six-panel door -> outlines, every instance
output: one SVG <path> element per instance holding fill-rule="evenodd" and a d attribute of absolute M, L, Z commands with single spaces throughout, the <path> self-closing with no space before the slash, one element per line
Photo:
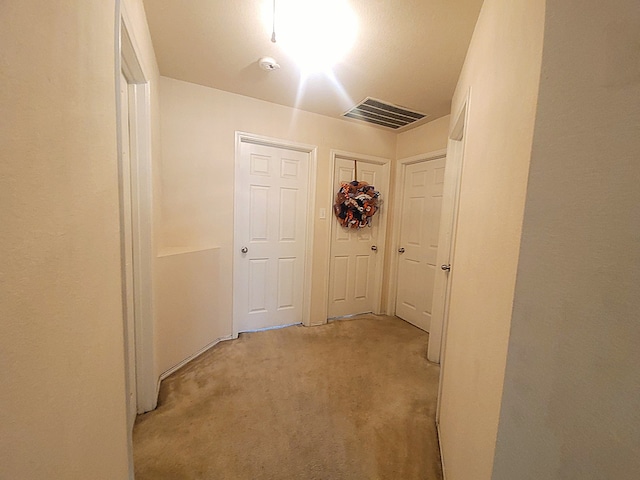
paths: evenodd
<path fill-rule="evenodd" d="M 328 311 L 328 317 L 333 318 L 362 313 L 372 312 L 379 295 L 379 281 L 382 265 L 383 247 L 379 245 L 381 216 L 379 211 L 372 219 L 372 226 L 358 229 L 349 229 L 339 225 L 336 218 L 332 215 L 332 233 L 330 267 Z M 358 180 L 374 185 L 382 194 L 382 200 L 386 197 L 386 186 L 388 182 L 384 165 L 358 161 Z M 353 181 L 355 174 L 355 161 L 338 157 L 335 162 L 334 177 L 334 194 L 342 183 Z M 376 246 L 377 250 L 371 248 Z"/>
<path fill-rule="evenodd" d="M 445 158 L 408 165 L 405 169 L 401 219 L 400 247 L 404 252 L 399 253 L 396 306 L 396 315 L 424 330 L 429 331 L 431 320 L 436 262 L 444 180 Z"/>
<path fill-rule="evenodd" d="M 241 142 L 241 149 L 239 178 L 237 184 L 240 190 L 236 192 L 239 224 L 236 228 L 236 261 L 238 266 L 234 283 L 238 325 L 239 332 L 302 322 L 304 272 L 306 240 L 305 236 L 307 211 L 309 154 L 293 150 Z"/>

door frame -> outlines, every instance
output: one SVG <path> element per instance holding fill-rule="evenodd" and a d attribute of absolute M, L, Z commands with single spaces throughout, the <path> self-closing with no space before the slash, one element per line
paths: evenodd
<path fill-rule="evenodd" d="M 448 272 L 440 271 L 442 275 L 437 275 L 434 291 L 434 317 L 436 310 L 441 320 L 441 330 L 429 336 L 428 360 L 433 361 L 437 358 L 440 364 L 440 372 L 436 411 L 436 423 L 439 427 L 444 374 L 446 366 L 446 356 L 447 334 L 449 319 L 449 308 L 453 277 L 455 270 L 455 252 L 460 196 L 463 177 L 464 155 L 465 155 L 471 95 L 471 87 L 456 117 L 450 132 L 448 144 L 450 156 L 447 166 L 449 170 L 445 172 L 445 195 L 443 199 L 443 214 L 441 218 L 440 241 L 443 245 L 447 245 L 447 249 L 438 249 L 438 264 L 448 264 L 452 267 Z"/>
<path fill-rule="evenodd" d="M 151 114 L 151 98 L 149 77 L 141 61 L 140 49 L 133 33 L 133 23 L 123 2 L 116 2 L 116 53 L 115 57 L 118 166 L 120 197 L 120 221 L 123 222 L 123 206 L 122 188 L 131 188 L 132 226 L 132 239 L 125 239 L 121 232 L 121 243 L 132 240 L 134 259 L 133 263 L 134 283 L 133 289 L 134 309 L 137 413 L 143 413 L 154 409 L 157 404 L 157 380 L 154 376 L 154 339 L 152 281 L 153 249 L 152 199 Z M 121 120 L 122 108 L 120 100 L 120 74 L 121 70 L 127 79 L 129 94 L 131 182 L 129 186 L 123 185 Z M 125 285 L 123 280 L 123 295 L 126 295 Z"/>
<path fill-rule="evenodd" d="M 235 282 L 239 275 L 239 265 L 236 259 L 236 253 L 242 246 L 237 227 L 241 220 L 237 202 L 237 194 L 239 186 L 241 158 L 241 143 L 247 143 L 303 152 L 309 154 L 309 163 L 307 183 L 307 212 L 305 235 L 304 279 L 303 292 L 302 325 L 310 326 L 311 316 L 311 299 L 314 226 L 314 217 L 316 190 L 317 158 L 317 146 L 244 132 L 235 131 L 235 165 L 234 194 L 233 261 L 233 277 L 232 282 L 233 298 L 232 331 L 234 339 L 238 337 L 239 331 L 239 306 L 235 286 Z"/>
<path fill-rule="evenodd" d="M 119 211 L 120 233 L 124 360 L 125 404 L 128 419 L 135 413 L 142 413 L 156 408 L 158 395 L 158 381 L 155 377 L 153 300 L 152 291 L 153 259 L 153 219 L 152 206 L 153 198 L 151 142 L 151 98 L 148 72 L 140 61 L 141 51 L 134 35 L 133 23 L 124 3 L 116 0 L 114 20 L 114 72 L 118 183 L 119 193 Z M 129 324 L 127 320 L 127 289 L 124 250 L 125 242 L 133 242 L 133 298 L 135 343 L 136 412 L 130 412 L 129 391 Z M 123 145 L 122 122 L 123 115 L 120 94 L 122 73 L 126 78 L 129 98 L 130 185 L 124 185 L 122 149 Z M 125 238 L 123 225 L 125 204 L 123 192 L 125 188 L 131 189 L 132 238 Z M 127 447 L 130 478 L 133 478 L 133 447 L 132 432 L 127 427 Z"/>
<path fill-rule="evenodd" d="M 401 219 L 403 199 L 403 188 L 406 177 L 406 168 L 410 165 L 439 159 L 447 157 L 447 149 L 442 149 L 434 151 L 415 155 L 397 160 L 395 169 L 394 196 L 393 223 L 392 227 L 391 258 L 389 274 L 389 288 L 387 294 L 387 314 L 393 316 L 396 312 L 396 307 L 398 278 L 399 261 L 398 248 L 400 248 L 401 225 Z"/>
<path fill-rule="evenodd" d="M 334 182 L 336 162 L 336 158 L 341 158 L 366 163 L 371 163 L 383 166 L 387 171 L 387 189 L 390 190 L 391 183 L 390 172 L 391 159 L 375 156 L 344 151 L 335 149 L 330 149 L 329 180 L 329 195 L 328 203 L 329 207 L 328 212 L 330 222 L 327 235 L 327 245 L 329 253 L 326 264 L 326 279 L 324 283 L 324 301 L 322 317 L 324 319 L 323 323 L 328 323 L 329 288 L 331 268 L 331 253 L 334 228 L 336 224 L 333 220 L 333 208 L 336 194 Z M 388 224 L 388 216 L 387 212 L 388 208 L 385 208 L 385 203 L 389 204 L 389 191 L 386 192 L 387 198 L 383 198 L 383 204 L 379 211 L 380 225 L 378 244 L 378 254 L 382 254 L 375 281 L 377 286 L 374 296 L 374 305 L 373 314 L 383 314 L 382 307 L 383 275 L 386 256 L 386 235 Z"/>

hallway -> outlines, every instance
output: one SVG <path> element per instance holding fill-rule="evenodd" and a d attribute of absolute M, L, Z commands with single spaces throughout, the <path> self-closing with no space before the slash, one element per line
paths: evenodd
<path fill-rule="evenodd" d="M 240 335 L 239 339 L 219 344 L 163 382 L 158 410 L 138 417 L 134 432 L 134 460 L 137 480 L 222 479 L 416 479 L 438 480 L 442 478 L 435 426 L 435 413 L 439 367 L 426 361 L 428 334 L 396 318 L 366 315 L 355 319 L 337 321 L 318 327 L 297 326 Z"/>

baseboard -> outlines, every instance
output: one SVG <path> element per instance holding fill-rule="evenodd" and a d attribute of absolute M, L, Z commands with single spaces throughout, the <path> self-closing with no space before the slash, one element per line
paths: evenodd
<path fill-rule="evenodd" d="M 162 381 L 178 370 L 186 365 L 193 360 L 197 358 L 219 343 L 228 340 L 233 339 L 233 335 L 229 335 L 227 336 L 218 338 L 198 351 L 164 372 L 160 376 L 158 380 L 156 392 L 156 397 L 159 393 L 160 385 Z"/>
<path fill-rule="evenodd" d="M 281 329 L 299 325 L 302 325 L 301 321 L 296 323 L 287 324 L 283 325 L 279 325 L 270 327 L 266 327 L 258 329 L 250 330 L 244 330 L 236 334 L 236 338 L 241 333 L 252 333 Z"/>
<path fill-rule="evenodd" d="M 438 443 L 441 462 L 443 478 L 443 480 L 446 480 L 446 471 L 444 461 L 443 451 L 442 448 L 440 430 L 440 426 L 436 421 L 436 428 Z"/>
<path fill-rule="evenodd" d="M 372 312 L 364 312 L 362 313 L 358 313 L 335 317 L 331 317 L 327 319 L 327 323 L 335 322 L 336 321 L 353 319 L 357 317 L 368 315 L 377 316 L 381 316 L 385 314 L 379 314 Z"/>

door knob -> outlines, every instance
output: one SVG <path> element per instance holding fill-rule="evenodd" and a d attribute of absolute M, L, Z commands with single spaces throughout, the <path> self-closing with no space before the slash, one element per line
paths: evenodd
<path fill-rule="evenodd" d="M 242 247 L 241 249 L 241 253 L 246 254 L 248 252 L 248 248 L 246 247 Z"/>
<path fill-rule="evenodd" d="M 398 251 L 401 255 L 403 253 L 405 252 L 405 248 L 399 248 Z"/>
<path fill-rule="evenodd" d="M 441 269 L 444 271 L 449 271 L 451 270 L 451 266 L 449 265 L 441 265 Z"/>
<path fill-rule="evenodd" d="M 371 246 L 371 250 L 373 251 L 377 251 L 378 249 L 376 245 L 372 245 L 374 246 Z"/>

